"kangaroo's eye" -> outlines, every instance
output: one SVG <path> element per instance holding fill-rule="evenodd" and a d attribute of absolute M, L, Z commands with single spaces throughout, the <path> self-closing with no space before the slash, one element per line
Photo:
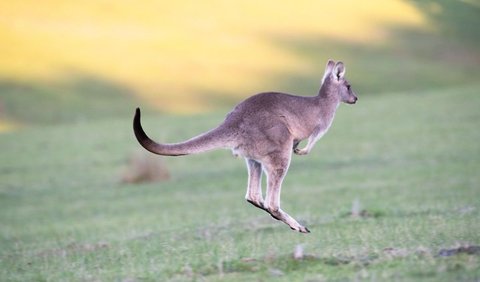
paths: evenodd
<path fill-rule="evenodd" d="M 346 86 L 349 91 L 351 87 L 348 83 Z"/>

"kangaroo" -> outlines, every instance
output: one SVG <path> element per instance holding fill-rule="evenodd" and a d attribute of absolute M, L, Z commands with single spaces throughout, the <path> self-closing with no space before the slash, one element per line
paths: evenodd
<path fill-rule="evenodd" d="M 290 164 L 292 152 L 298 155 L 305 155 L 309 153 L 315 144 L 327 131 L 331 125 L 337 108 L 341 102 L 352 104 L 356 103 L 357 97 L 344 77 L 346 69 L 343 63 L 328 60 L 318 95 L 306 97 L 298 96 L 282 93 L 270 92 L 257 94 L 248 98 L 236 106 L 219 126 L 207 132 L 180 143 L 164 144 L 157 143 L 148 137 L 141 126 L 140 117 L 140 108 L 136 109 L 133 124 L 134 133 L 139 143 L 147 150 L 155 154 L 167 156 L 179 156 L 199 153 L 220 148 L 231 149 L 234 155 L 245 157 L 248 171 L 248 183 L 245 199 L 256 207 L 266 211 L 274 218 L 287 224 L 291 229 L 304 233 L 310 233 L 308 228 L 300 224 L 292 217 L 280 208 L 280 197 L 282 183 Z M 262 170 L 267 178 L 266 198 L 263 198 L 261 184 Z M 308 139 L 306 146 L 301 149 L 297 148 L 300 142 L 304 139 Z"/>

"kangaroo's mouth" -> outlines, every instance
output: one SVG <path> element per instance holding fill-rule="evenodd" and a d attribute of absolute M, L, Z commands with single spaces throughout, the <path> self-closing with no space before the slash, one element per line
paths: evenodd
<path fill-rule="evenodd" d="M 347 101 L 348 104 L 356 104 L 356 103 L 358 99 L 359 98 L 355 97 Z"/>

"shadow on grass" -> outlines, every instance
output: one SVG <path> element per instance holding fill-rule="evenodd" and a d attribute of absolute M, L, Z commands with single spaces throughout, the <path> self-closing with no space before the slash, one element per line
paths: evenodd
<path fill-rule="evenodd" d="M 448 87 L 473 83 L 480 72 L 478 65 L 480 61 L 480 55 L 476 50 L 464 49 L 456 42 L 451 42 L 447 44 L 442 40 L 420 32 L 412 31 L 398 31 L 405 35 L 395 37 L 386 45 L 366 45 L 329 41 L 319 38 L 287 38 L 279 36 L 273 39 L 275 44 L 283 46 L 293 53 L 297 54 L 317 72 L 312 73 L 292 73 L 288 71 L 279 72 L 271 76 L 271 84 L 281 91 L 297 93 L 304 95 L 314 95 L 318 92 L 325 62 L 330 58 L 345 62 L 347 69 L 347 77 L 353 88 L 360 96 L 372 94 L 397 92 L 420 91 L 435 88 Z"/>
<path fill-rule="evenodd" d="M 425 15 L 429 18 L 442 33 L 445 36 L 451 37 L 452 40 L 463 42 L 471 46 L 478 46 L 480 38 L 480 31 L 478 28 L 480 21 L 480 3 L 473 1 L 460 1 L 440 0 L 432 1 L 406 0 L 416 6 Z"/>
<path fill-rule="evenodd" d="M 480 43 L 480 31 L 478 27 L 480 23 L 480 6 L 466 1 L 419 1 L 411 1 L 420 10 L 430 24 L 431 28 L 422 30 L 408 27 L 391 26 L 386 28 L 388 36 L 383 42 L 369 43 L 356 43 L 312 36 L 308 37 L 285 36 L 281 34 L 270 36 L 274 45 L 280 46 L 296 56 L 305 64 L 318 72 L 293 73 L 287 70 L 279 72 L 271 76 L 271 84 L 276 86 L 279 90 L 310 95 L 317 93 L 323 72 L 323 67 L 327 59 L 343 60 L 346 64 L 348 78 L 359 95 L 394 92 L 415 91 L 457 85 L 474 83 L 480 74 L 480 53 L 478 47 Z"/>
<path fill-rule="evenodd" d="M 126 117 L 133 115 L 133 108 L 137 104 L 134 91 L 126 86 L 99 78 L 93 75 L 72 72 L 68 75 L 66 79 L 55 82 L 25 82 L 0 79 L 0 100 L 1 110 L 0 115 L 23 123 L 44 124 L 51 124 L 89 120 L 100 118 L 121 116 Z"/>
<path fill-rule="evenodd" d="M 273 45 L 278 46 L 298 59 L 299 64 L 308 66 L 308 71 L 298 73 L 284 68 L 273 73 L 263 74 L 260 79 L 264 87 L 256 92 L 275 91 L 294 93 L 300 95 L 314 95 L 318 92 L 325 62 L 329 59 L 342 60 L 347 64 L 347 77 L 355 90 L 360 96 L 364 95 L 397 92 L 413 92 L 474 83 L 480 74 L 480 53 L 477 46 L 480 42 L 480 33 L 477 27 L 480 23 L 480 7 L 467 2 L 453 1 L 428 2 L 422 1 L 411 1 L 425 16 L 431 27 L 422 29 L 392 25 L 385 28 L 389 36 L 383 41 L 362 43 L 338 40 L 315 35 L 304 37 L 288 34 L 265 34 L 264 38 L 269 38 Z M 239 93 L 233 89 L 227 93 L 215 93 L 209 90 L 199 92 L 204 98 L 212 101 L 212 107 L 231 107 L 246 97 L 256 93 Z"/>

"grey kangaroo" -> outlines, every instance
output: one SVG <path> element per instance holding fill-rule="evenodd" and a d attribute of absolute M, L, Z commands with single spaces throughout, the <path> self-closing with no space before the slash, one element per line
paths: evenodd
<path fill-rule="evenodd" d="M 136 109 L 133 124 L 134 133 L 139 143 L 147 150 L 158 155 L 177 156 L 199 153 L 218 148 L 227 148 L 232 150 L 234 155 L 245 157 L 248 171 L 248 184 L 245 198 L 251 204 L 269 213 L 272 217 L 285 223 L 292 229 L 304 233 L 310 233 L 309 229 L 301 225 L 292 217 L 280 208 L 280 200 L 281 186 L 290 164 L 292 152 L 298 155 L 305 155 L 309 153 L 314 145 L 327 131 L 331 125 L 337 108 L 341 102 L 352 104 L 356 103 L 357 98 L 350 85 L 344 77 L 345 73 L 344 63 L 328 60 L 318 96 L 304 97 L 272 92 L 258 94 L 248 98 L 236 106 L 219 126 L 207 132 L 180 143 L 164 144 L 157 143 L 148 137 L 142 128 L 140 120 L 140 108 Z M 266 175 L 267 179 L 266 198 L 262 196 L 261 180 L 262 170 Z M 301 149 L 297 148 L 300 142 L 304 139 L 308 139 L 306 146 Z"/>

